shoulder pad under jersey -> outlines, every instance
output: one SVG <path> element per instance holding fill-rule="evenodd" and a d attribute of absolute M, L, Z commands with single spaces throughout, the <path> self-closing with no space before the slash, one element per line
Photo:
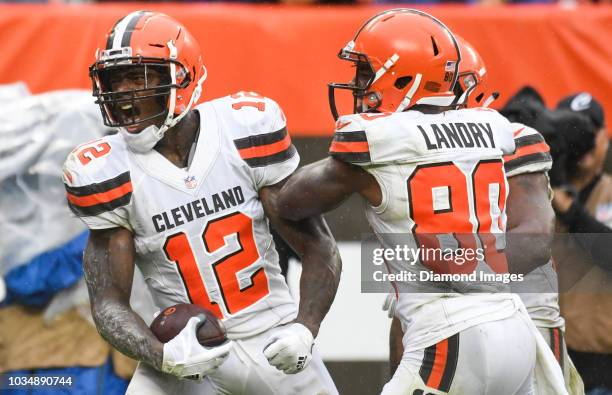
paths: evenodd
<path fill-rule="evenodd" d="M 365 114 L 354 114 L 344 115 L 339 118 L 336 123 L 333 139 L 329 149 L 330 156 L 345 162 L 364 166 L 369 164 L 373 161 L 370 152 L 370 147 L 366 131 L 371 122 L 377 119 L 389 116 L 391 113 L 379 113 Z"/>
<path fill-rule="evenodd" d="M 398 113 L 356 114 L 340 117 L 337 122 L 333 140 L 330 149 L 330 155 L 339 159 L 362 166 L 395 163 L 416 162 L 426 157 L 430 158 L 434 155 L 457 155 L 460 149 L 479 149 L 493 153 L 510 153 L 514 151 L 514 144 L 509 122 L 495 111 L 484 109 L 480 110 L 461 110 L 449 111 L 437 114 L 426 114 L 416 111 L 409 111 Z"/>
<path fill-rule="evenodd" d="M 78 146 L 69 154 L 64 164 L 63 173 L 63 179 L 67 195 L 68 204 L 73 213 L 80 217 L 95 217 L 129 204 L 132 194 L 132 186 L 129 168 L 127 164 L 127 154 L 125 142 L 120 135 L 107 136 Z"/>
<path fill-rule="evenodd" d="M 242 91 L 213 101 L 214 109 L 228 127 L 225 133 L 229 133 L 234 145 L 240 156 L 251 168 L 262 167 L 287 161 L 298 154 L 292 143 L 286 127 L 286 119 L 280 106 L 273 100 L 253 92 L 246 92 Z"/>

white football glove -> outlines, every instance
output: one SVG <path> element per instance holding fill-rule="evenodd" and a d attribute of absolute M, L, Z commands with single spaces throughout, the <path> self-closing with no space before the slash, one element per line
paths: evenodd
<path fill-rule="evenodd" d="M 397 300 L 396 296 L 392 293 L 388 293 L 386 297 L 382 307 L 383 311 L 387 311 L 387 314 L 389 318 L 393 318 L 394 317 L 396 308 Z"/>
<path fill-rule="evenodd" d="M 267 339 L 263 352 L 271 365 L 287 374 L 294 374 L 303 370 L 310 362 L 312 358 L 312 350 L 314 343 L 313 335 L 308 328 L 301 324 L 297 323 L 293 323 L 280 330 Z"/>
<path fill-rule="evenodd" d="M 182 378 L 186 378 L 200 380 L 205 376 L 215 371 L 225 360 L 228 356 L 233 343 L 229 341 L 219 346 L 210 348 L 202 346 L 197 340 L 196 333 L 198 326 L 205 318 L 205 316 L 191 317 L 187 324 L 176 337 L 164 344 L 163 351 L 163 357 L 162 372 L 170 374 Z"/>

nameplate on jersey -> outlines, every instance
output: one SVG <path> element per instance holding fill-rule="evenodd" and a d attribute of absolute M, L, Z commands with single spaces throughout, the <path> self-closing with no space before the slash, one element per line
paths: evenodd
<path fill-rule="evenodd" d="M 496 148 L 492 127 L 489 123 L 478 122 L 478 123 L 450 122 L 446 123 L 416 124 L 416 126 L 423 137 L 427 150 L 451 149 L 456 148 Z"/>
<path fill-rule="evenodd" d="M 244 194 L 240 185 L 199 199 L 157 214 L 153 215 L 151 219 L 155 230 L 159 233 L 172 229 L 190 222 L 219 212 L 239 205 L 245 202 Z"/>

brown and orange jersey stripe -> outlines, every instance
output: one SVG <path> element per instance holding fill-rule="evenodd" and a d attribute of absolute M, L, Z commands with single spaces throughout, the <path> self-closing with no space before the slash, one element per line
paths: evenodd
<path fill-rule="evenodd" d="M 513 154 L 504 156 L 504 166 L 506 173 L 520 173 L 519 168 L 525 168 L 532 167 L 539 164 L 547 164 L 552 163 L 552 158 L 550 154 L 550 148 L 546 143 L 542 135 L 536 132 L 535 133 L 522 135 L 523 128 L 516 133 L 515 143 L 516 149 Z"/>
<path fill-rule="evenodd" d="M 292 143 L 286 127 L 274 132 L 250 136 L 234 140 L 235 145 L 241 158 L 251 167 L 261 167 L 285 161 L 289 159 L 295 155 L 297 151 Z"/>
<path fill-rule="evenodd" d="M 69 208 L 78 216 L 94 216 L 126 205 L 130 202 L 133 190 L 129 171 L 123 173 L 112 179 L 98 183 L 77 187 L 65 185 Z"/>
<path fill-rule="evenodd" d="M 331 156 L 346 162 L 353 163 L 366 163 L 371 161 L 366 132 L 362 130 L 360 131 L 346 131 L 342 132 L 338 131 L 334 134 L 333 140 L 330 147 L 329 152 Z"/>
<path fill-rule="evenodd" d="M 564 366 L 564 346 L 563 333 L 560 328 L 549 328 L 550 340 L 550 347 L 563 372 Z"/>

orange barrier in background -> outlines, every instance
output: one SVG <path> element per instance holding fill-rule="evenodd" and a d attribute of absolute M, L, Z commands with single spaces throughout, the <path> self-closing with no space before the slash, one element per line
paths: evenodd
<path fill-rule="evenodd" d="M 364 20 L 384 8 L 371 6 L 303 7 L 223 4 L 141 4 L 77 5 L 0 5 L 0 83 L 24 80 L 33 92 L 70 88 L 89 88 L 88 67 L 93 62 L 95 49 L 118 18 L 136 9 L 148 9 L 164 12 L 183 22 L 201 44 L 210 76 L 205 83 L 204 100 L 243 90 L 253 90 L 277 100 L 285 110 L 291 134 L 299 136 L 326 135 L 331 133 L 333 125 L 327 102 L 327 82 L 350 80 L 352 69 L 336 57 L 339 49 L 344 46 Z M 523 84 L 531 84 L 541 91 L 549 105 L 554 105 L 561 96 L 580 90 L 590 91 L 604 104 L 609 118 L 612 114 L 612 6 L 602 5 L 565 9 L 555 6 L 515 6 L 497 7 L 447 6 L 419 7 L 441 19 L 454 31 L 460 34 L 477 48 L 487 63 L 492 86 L 501 92 L 501 104 Z"/>

